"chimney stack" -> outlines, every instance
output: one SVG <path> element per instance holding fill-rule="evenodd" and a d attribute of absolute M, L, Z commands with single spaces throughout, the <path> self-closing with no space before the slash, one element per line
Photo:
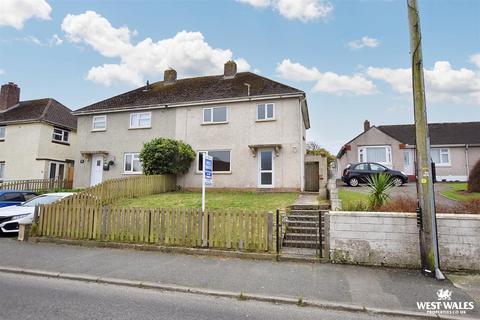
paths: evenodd
<path fill-rule="evenodd" d="M 0 97 L 0 111 L 3 111 L 19 103 L 20 95 L 20 89 L 15 83 L 11 82 L 8 83 L 1 86 Z"/>
<path fill-rule="evenodd" d="M 230 60 L 231 61 L 227 61 L 224 65 L 224 78 L 226 79 L 230 79 L 234 78 L 237 72 L 237 65 L 234 61 Z"/>
<path fill-rule="evenodd" d="M 168 68 L 170 69 L 165 70 L 164 75 L 164 83 L 167 84 L 172 84 L 176 82 L 177 78 L 177 71 L 172 68 Z"/>
<path fill-rule="evenodd" d="M 365 120 L 364 123 L 364 132 L 368 131 L 371 127 L 370 122 L 367 120 Z"/>

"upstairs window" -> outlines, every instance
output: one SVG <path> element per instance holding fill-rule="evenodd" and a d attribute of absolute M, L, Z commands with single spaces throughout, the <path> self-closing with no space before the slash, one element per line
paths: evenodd
<path fill-rule="evenodd" d="M 69 142 L 70 132 L 67 130 L 58 128 L 54 128 L 53 132 L 52 139 L 54 142 L 58 142 L 68 144 Z"/>
<path fill-rule="evenodd" d="M 228 118 L 228 116 L 227 107 L 213 107 L 209 108 L 204 108 L 203 111 L 203 123 L 205 124 L 222 123 L 226 123 Z"/>
<path fill-rule="evenodd" d="M 449 166 L 451 165 L 450 156 L 450 149 L 446 148 L 432 148 L 431 151 L 431 158 L 434 163 L 438 166 Z"/>
<path fill-rule="evenodd" d="M 92 126 L 92 130 L 95 131 L 102 131 L 106 130 L 107 122 L 107 116 L 105 115 L 98 115 L 100 116 L 95 116 L 93 117 Z"/>
<path fill-rule="evenodd" d="M 273 103 L 269 103 L 267 104 L 261 104 L 257 105 L 257 119 L 258 121 L 269 120 L 273 120 L 275 119 L 274 110 L 274 105 Z"/>
<path fill-rule="evenodd" d="M 6 127 L 4 126 L 0 126 L 0 140 L 4 140 L 5 138 Z"/>
<path fill-rule="evenodd" d="M 151 126 L 151 112 L 144 112 L 142 113 L 134 113 L 130 114 L 130 128 L 150 128 Z"/>

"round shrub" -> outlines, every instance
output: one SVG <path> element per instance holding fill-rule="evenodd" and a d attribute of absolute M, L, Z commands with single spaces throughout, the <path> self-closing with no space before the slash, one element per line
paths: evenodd
<path fill-rule="evenodd" d="M 191 146 L 183 142 L 172 139 L 162 138 L 156 138 L 144 144 L 143 148 L 140 153 L 140 159 L 142 163 L 143 171 L 146 175 L 169 174 L 183 174 L 187 172 L 191 163 L 195 158 L 195 153 Z"/>
<path fill-rule="evenodd" d="M 468 192 L 480 192 L 480 159 L 474 166 L 471 170 L 470 173 L 468 183 Z"/>

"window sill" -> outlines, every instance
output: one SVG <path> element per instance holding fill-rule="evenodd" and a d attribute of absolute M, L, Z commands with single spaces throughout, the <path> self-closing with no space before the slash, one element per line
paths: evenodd
<path fill-rule="evenodd" d="M 229 122 L 227 121 L 225 122 L 211 122 L 211 123 L 209 122 L 205 123 L 205 122 L 200 125 L 204 126 L 203 125 L 207 126 L 210 125 L 215 125 L 228 124 Z"/>
<path fill-rule="evenodd" d="M 256 122 L 269 122 L 276 121 L 276 119 L 274 118 L 272 119 L 256 119 Z"/>
<path fill-rule="evenodd" d="M 435 167 L 450 167 L 452 166 L 451 163 L 441 164 L 437 164 L 436 162 Z"/>
<path fill-rule="evenodd" d="M 108 130 L 105 129 L 92 129 L 91 132 L 104 132 Z"/>
<path fill-rule="evenodd" d="M 220 172 L 212 172 L 213 175 L 231 175 L 232 173 L 232 171 L 224 171 Z M 195 175 L 201 175 L 204 173 L 202 172 L 197 171 L 196 173 L 195 171 Z"/>
<path fill-rule="evenodd" d="M 71 144 L 68 142 L 66 142 L 53 140 L 50 142 L 63 145 L 69 146 Z"/>
<path fill-rule="evenodd" d="M 128 130 L 135 130 L 146 129 L 150 129 L 153 127 L 149 126 L 147 127 L 129 127 Z"/>

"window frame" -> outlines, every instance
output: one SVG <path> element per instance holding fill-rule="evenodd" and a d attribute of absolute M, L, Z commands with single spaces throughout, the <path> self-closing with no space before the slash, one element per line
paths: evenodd
<path fill-rule="evenodd" d="M 52 142 L 57 143 L 69 145 L 70 143 L 70 141 L 71 131 L 69 130 L 57 127 L 54 127 L 53 129 L 52 138 Z M 55 136 L 59 136 L 60 134 L 62 138 L 60 140 L 55 138 Z M 56 133 L 55 131 L 57 130 L 62 132 L 58 133 L 59 132 Z M 65 138 L 65 137 L 67 137 L 66 141 Z"/>
<path fill-rule="evenodd" d="M 4 179 L 3 178 L 5 177 L 5 171 L 6 163 L 4 161 L 0 161 L 0 181 Z"/>
<path fill-rule="evenodd" d="M 229 108 L 226 106 L 218 106 L 214 107 L 206 107 L 202 108 L 202 123 L 203 125 L 220 124 L 225 124 L 229 122 L 228 120 L 229 118 Z M 225 110 L 225 120 L 223 121 L 213 121 L 214 115 L 213 117 L 214 109 L 222 109 L 224 108 Z M 205 110 L 210 110 L 210 121 L 205 121 Z M 213 150 L 211 151 L 215 151 L 217 150 Z"/>
<path fill-rule="evenodd" d="M 105 131 L 107 130 L 107 115 L 95 115 L 97 116 L 93 116 L 92 121 L 92 132 Z M 99 118 L 104 118 L 104 120 L 105 126 L 102 128 L 95 128 L 95 123 L 101 121 L 95 121 Z"/>
<path fill-rule="evenodd" d="M 130 113 L 129 122 L 129 129 L 148 129 L 152 127 L 152 112 L 148 111 L 150 112 L 138 112 Z M 149 117 L 149 124 L 147 125 L 140 125 L 140 117 L 143 115 L 148 115 Z M 132 120 L 133 116 L 138 116 L 138 120 L 137 124 L 133 125 L 132 124 Z"/>
<path fill-rule="evenodd" d="M 0 133 L 3 132 L 3 134 L 0 134 L 0 141 L 4 141 L 6 136 L 6 126 L 2 125 L 0 125 Z"/>
<path fill-rule="evenodd" d="M 377 163 L 382 165 L 388 168 L 391 167 L 392 163 L 392 149 L 390 145 L 369 145 L 367 146 L 359 146 L 358 149 L 358 162 L 362 163 L 371 162 Z M 384 148 L 385 150 L 386 162 L 381 162 L 369 160 L 367 156 L 367 149 L 369 149 L 370 148 L 375 149 Z"/>
<path fill-rule="evenodd" d="M 214 168 L 214 164 L 212 164 L 212 173 L 217 174 L 228 174 L 232 173 L 232 151 L 229 149 L 216 149 L 214 150 L 199 150 L 197 151 L 196 164 L 196 173 L 198 174 L 202 174 L 204 170 L 200 170 L 200 153 L 205 153 L 208 155 L 209 152 L 229 152 L 229 171 L 215 171 Z"/>
<path fill-rule="evenodd" d="M 439 158 L 440 162 L 438 163 L 435 162 L 435 166 L 438 167 L 449 167 L 452 165 L 451 162 L 451 155 L 450 148 L 438 147 L 434 147 L 436 148 L 431 148 L 430 153 L 430 159 L 433 163 L 434 161 L 432 155 L 431 156 L 432 151 L 437 150 L 438 150 L 439 154 Z M 442 162 L 442 155 L 447 155 L 448 159 L 448 162 Z"/>
<path fill-rule="evenodd" d="M 276 120 L 275 105 L 275 103 L 264 103 L 262 104 L 257 104 L 256 107 L 256 121 L 259 122 L 272 121 Z M 265 118 L 263 119 L 259 118 L 259 108 L 260 106 L 264 106 Z M 268 105 L 272 105 L 272 117 L 268 117 L 267 107 Z"/>
<path fill-rule="evenodd" d="M 133 166 L 134 161 L 134 157 L 137 156 L 140 163 L 141 165 L 140 156 L 139 158 L 140 154 L 139 152 L 126 152 L 125 154 L 124 152 L 123 163 L 123 174 L 138 175 L 143 174 L 143 165 L 141 171 L 134 171 L 134 164 Z M 132 170 L 127 171 L 126 168 L 127 160 L 127 156 L 132 156 L 131 169 Z"/>

